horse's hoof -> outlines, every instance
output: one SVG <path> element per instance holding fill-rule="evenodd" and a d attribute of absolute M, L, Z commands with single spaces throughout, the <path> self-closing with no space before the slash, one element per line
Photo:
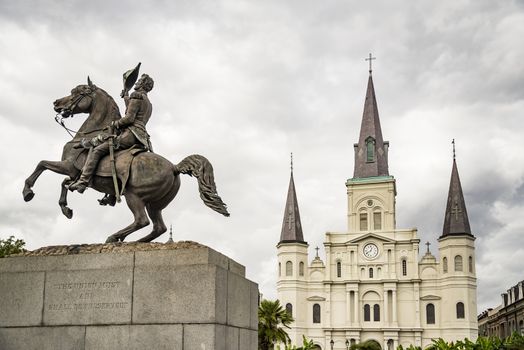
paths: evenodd
<path fill-rule="evenodd" d="M 67 217 L 69 219 L 71 219 L 73 216 L 73 210 L 67 207 L 61 207 L 63 215 Z"/>
<path fill-rule="evenodd" d="M 119 242 L 119 241 L 116 237 L 110 236 L 107 238 L 105 243 L 114 243 Z"/>
<path fill-rule="evenodd" d="M 35 194 L 34 193 L 32 190 L 24 190 L 23 193 L 23 197 L 25 202 L 28 202 L 32 200 Z"/>

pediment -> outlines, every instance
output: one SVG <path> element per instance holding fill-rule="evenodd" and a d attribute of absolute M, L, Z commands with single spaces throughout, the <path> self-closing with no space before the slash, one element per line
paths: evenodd
<path fill-rule="evenodd" d="M 348 243 L 357 243 L 368 239 L 373 238 L 379 241 L 381 241 L 387 243 L 395 243 L 397 242 L 389 238 L 379 235 L 375 233 L 366 233 L 368 234 L 364 234 L 352 240 L 348 241 Z"/>
<path fill-rule="evenodd" d="M 310 301 L 323 301 L 327 300 L 323 297 L 317 296 L 310 296 L 312 297 L 308 297 L 307 300 Z"/>
<path fill-rule="evenodd" d="M 423 301 L 430 300 L 440 300 L 441 298 L 440 296 L 432 295 L 425 295 L 427 296 L 423 296 L 419 299 L 421 300 L 425 300 Z"/>

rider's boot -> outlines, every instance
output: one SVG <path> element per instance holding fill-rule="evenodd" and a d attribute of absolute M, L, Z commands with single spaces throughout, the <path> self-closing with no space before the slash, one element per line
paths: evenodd
<path fill-rule="evenodd" d="M 88 186 L 92 176 L 95 171 L 97 166 L 100 159 L 105 153 L 102 149 L 98 149 L 98 147 L 93 149 L 89 152 L 80 177 L 78 180 L 69 186 L 69 191 L 77 191 L 80 193 L 84 192 Z"/>
<path fill-rule="evenodd" d="M 116 196 L 111 194 L 105 194 L 103 198 L 98 200 L 99 204 L 103 206 L 109 205 L 111 206 L 115 206 L 116 202 Z"/>

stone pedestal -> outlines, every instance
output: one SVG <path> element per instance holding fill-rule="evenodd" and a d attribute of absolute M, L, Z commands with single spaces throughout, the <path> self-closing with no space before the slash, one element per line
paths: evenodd
<path fill-rule="evenodd" d="M 137 244 L 48 247 L 29 254 L 36 255 L 0 259 L 0 350 L 32 349 L 69 350 L 165 349 L 196 350 L 257 350 L 257 329 L 258 285 L 245 278 L 245 267 L 209 248 L 193 242 L 180 242 L 172 244 Z"/>

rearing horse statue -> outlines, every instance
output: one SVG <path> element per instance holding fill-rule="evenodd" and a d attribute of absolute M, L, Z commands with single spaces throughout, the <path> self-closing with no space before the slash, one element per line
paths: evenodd
<path fill-rule="evenodd" d="M 212 164 L 202 155 L 192 155 L 185 158 L 179 163 L 174 165 L 163 157 L 151 152 L 143 152 L 135 155 L 130 164 L 128 177 L 123 195 L 129 208 L 134 216 L 134 222 L 108 237 L 106 242 L 122 241 L 130 234 L 148 225 L 152 219 L 153 225 L 153 232 L 137 241 L 149 242 L 163 234 L 167 229 L 162 217 L 162 211 L 175 198 L 180 186 L 179 174 L 186 174 L 197 178 L 199 186 L 200 196 L 205 205 L 225 216 L 229 216 L 226 206 L 216 192 Z M 61 161 L 40 161 L 34 171 L 25 181 L 23 195 L 24 201 L 30 201 L 34 196 L 32 188 L 42 172 L 48 170 L 68 176 L 62 183 L 59 204 L 64 215 L 68 218 L 72 218 L 73 212 L 67 205 L 68 185 L 79 176 L 88 150 L 78 146 L 83 138 L 90 139 L 99 134 L 114 121 L 121 118 L 118 106 L 114 100 L 108 93 L 94 85 L 88 78 L 88 84 L 74 87 L 69 95 L 54 101 L 54 109 L 65 118 L 80 113 L 89 113 L 87 118 L 71 141 L 64 145 Z M 113 181 L 110 176 L 94 175 L 89 186 L 100 192 L 116 195 Z M 108 161 L 107 157 L 100 161 L 100 165 Z"/>

